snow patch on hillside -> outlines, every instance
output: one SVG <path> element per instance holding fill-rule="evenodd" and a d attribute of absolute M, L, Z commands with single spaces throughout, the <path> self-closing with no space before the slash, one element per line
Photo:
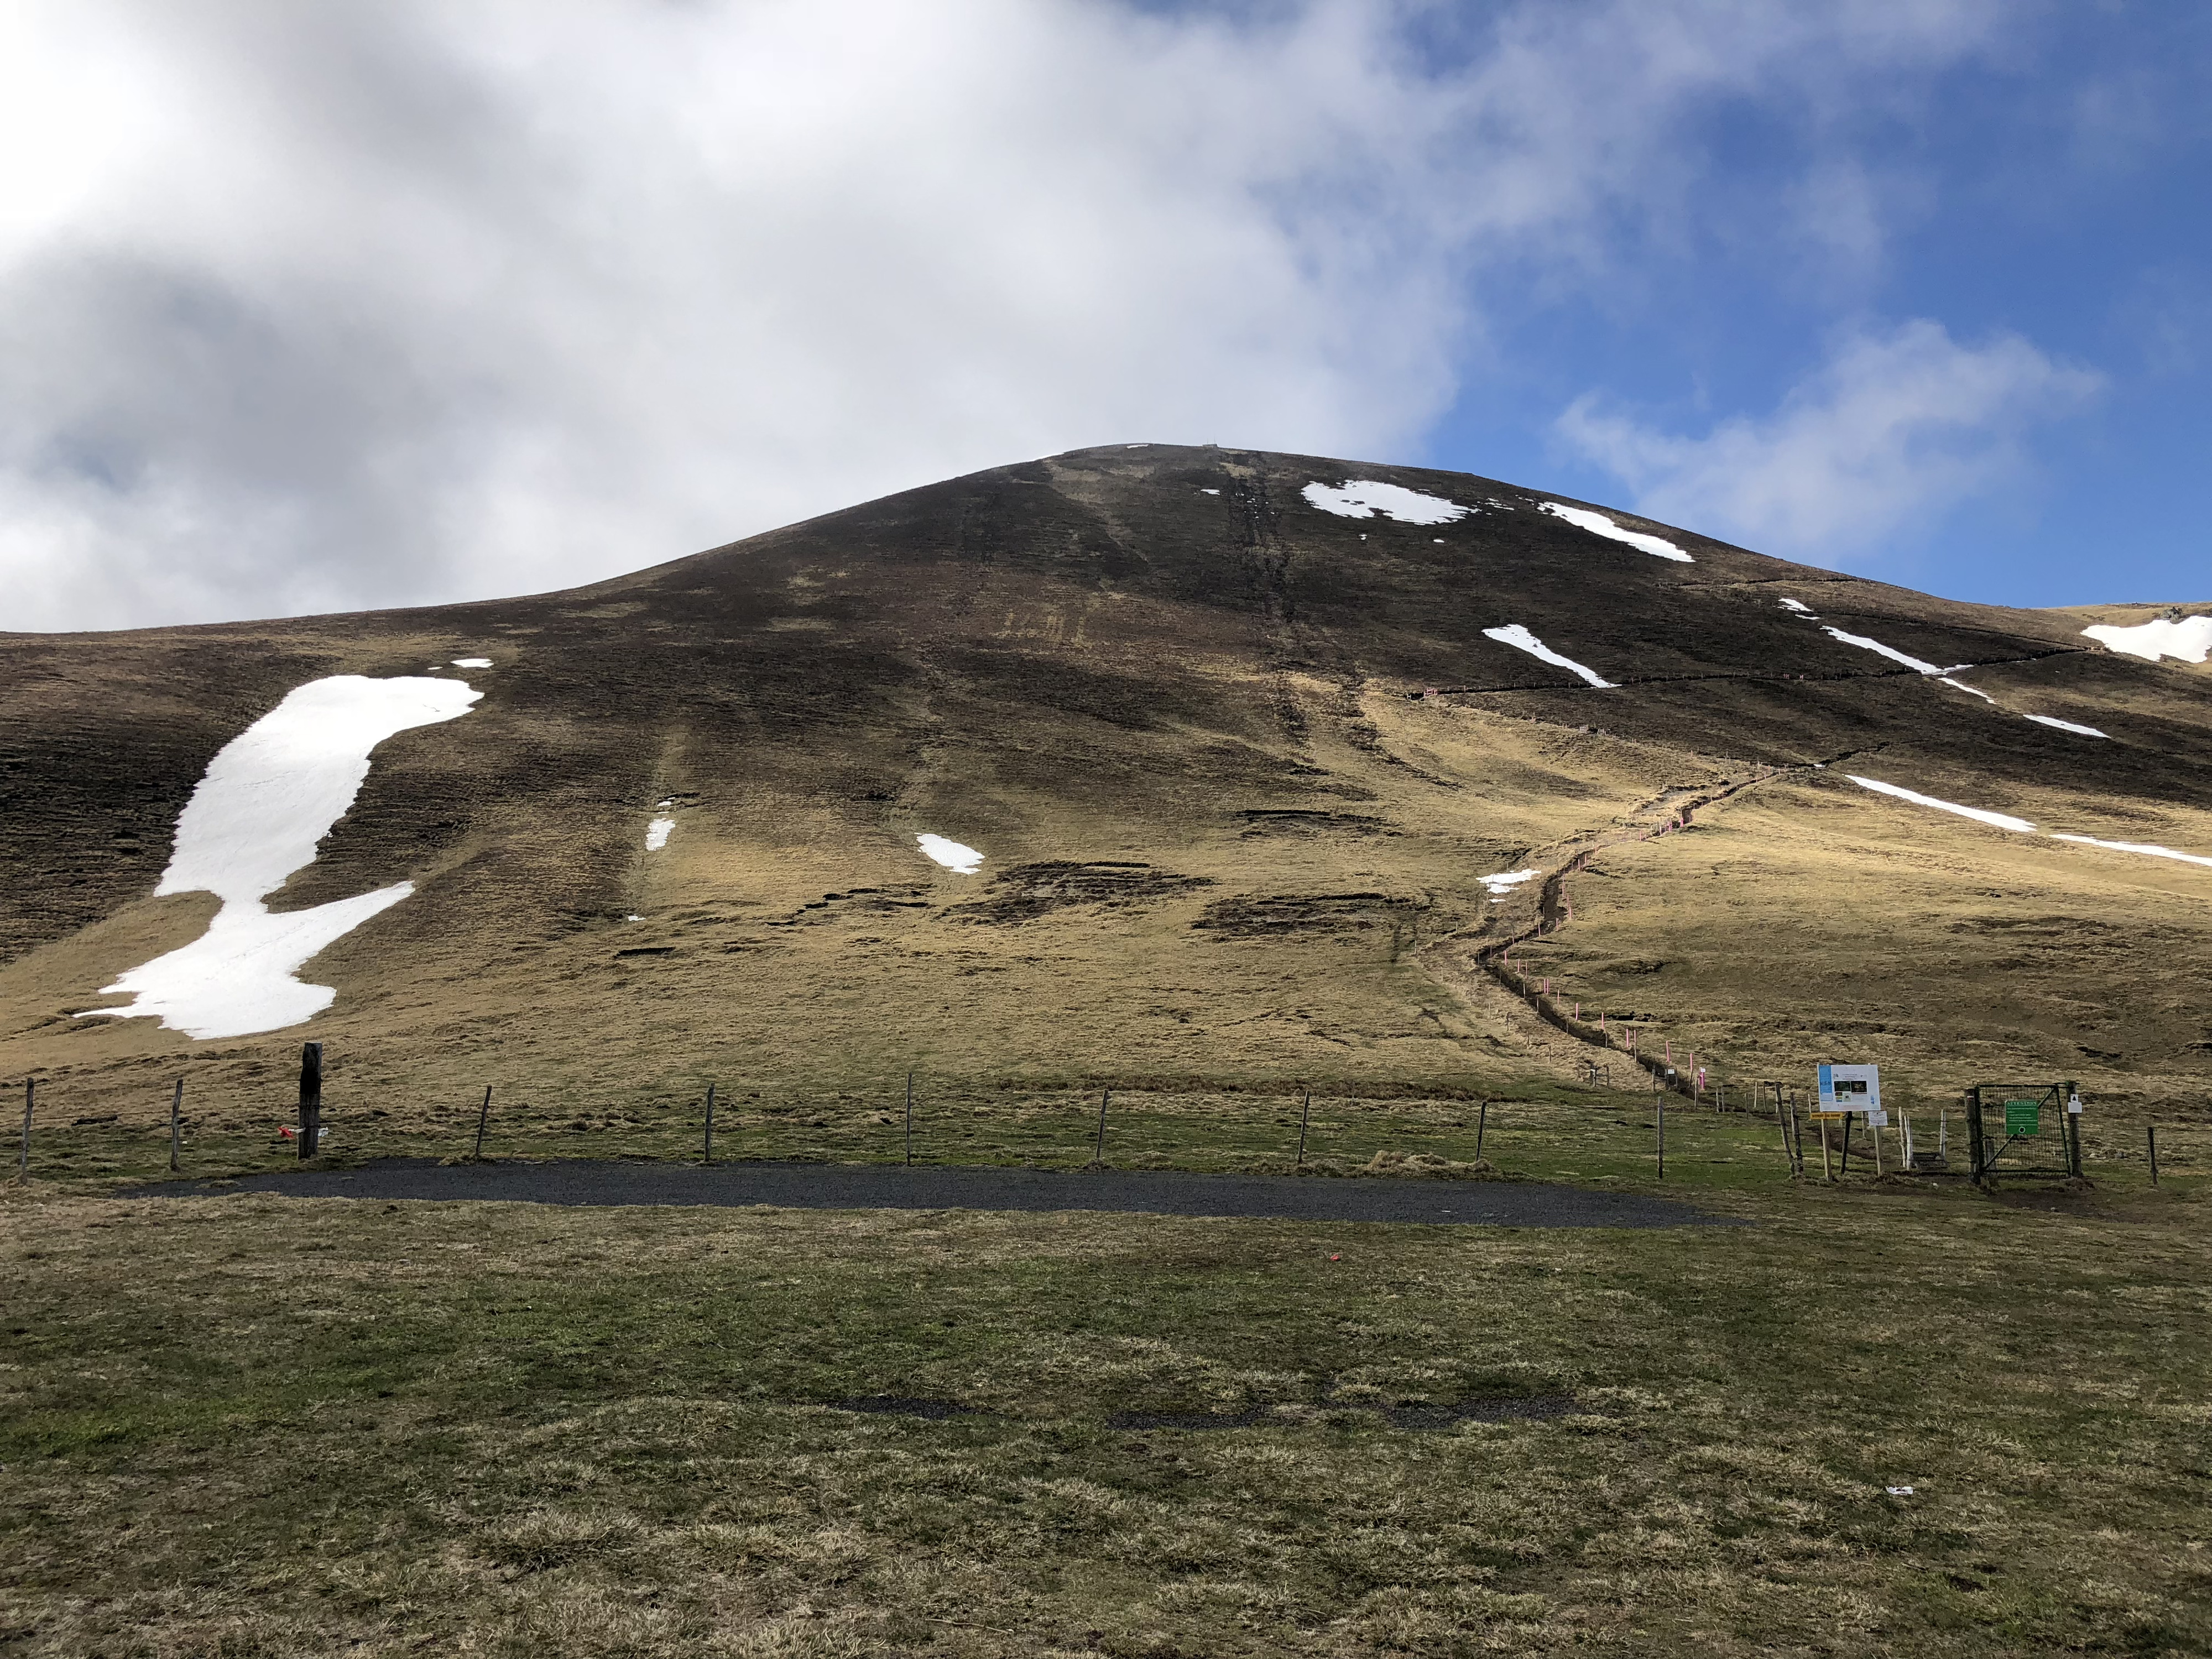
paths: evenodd
<path fill-rule="evenodd" d="M 1530 654 L 1544 661 L 1571 671 L 1596 689 L 1617 689 L 1614 684 L 1605 679 L 1590 668 L 1551 649 L 1523 625 L 1516 623 L 1483 630 L 1486 636 Z"/>
<path fill-rule="evenodd" d="M 1910 655 L 1869 637 L 1850 634 L 1832 625 L 1822 624 L 1822 630 L 1841 642 L 1878 653 L 1925 675 L 1942 677 L 1951 671 Z M 1956 667 L 1966 667 L 1972 665 L 1957 665 Z"/>
<path fill-rule="evenodd" d="M 2154 662 L 2167 655 L 2193 664 L 2203 664 L 2212 653 L 2212 616 L 2196 616 L 2177 621 L 2161 618 L 2136 625 L 2096 624 L 2083 629 L 2082 633 L 2114 650 Z"/>
<path fill-rule="evenodd" d="M 1407 524 L 1432 526 L 1454 522 L 1473 510 L 1449 501 L 1385 483 L 1368 480 L 1348 480 L 1339 488 L 1310 482 L 1302 492 L 1305 500 L 1317 509 L 1340 516 L 1357 519 L 1381 515 Z"/>
<path fill-rule="evenodd" d="M 261 900 L 313 860 L 319 842 L 354 803 L 376 746 L 398 732 L 465 715 L 483 694 L 457 680 L 337 676 L 302 684 L 216 755 L 178 821 L 173 855 L 155 896 L 208 890 L 222 906 L 200 939 L 120 975 L 103 994 L 134 995 L 131 1005 L 80 1016 L 158 1017 L 164 1026 L 200 1039 L 248 1035 L 304 1022 L 335 1000 L 335 988 L 301 983 L 295 972 L 322 949 L 415 891 L 411 881 L 304 910 L 272 915 Z"/>
<path fill-rule="evenodd" d="M 936 863 L 962 874 L 975 874 L 984 859 L 983 854 L 972 848 L 932 833 L 924 833 L 917 836 L 916 839 L 921 851 Z"/>
<path fill-rule="evenodd" d="M 2107 738 L 2109 735 L 2095 728 L 2045 715 L 2027 714 L 2023 717 L 2029 720 L 2066 732 L 2098 738 Z"/>
<path fill-rule="evenodd" d="M 1987 693 L 1948 677 L 1941 677 L 1940 683 L 1993 703 L 1996 701 Z"/>
<path fill-rule="evenodd" d="M 1856 775 L 1845 775 L 1856 785 L 1914 804 L 1946 811 L 2004 830 L 2017 832 L 2033 832 L 2035 827 L 2031 822 L 2009 815 L 1949 802 L 1881 781 Z"/>
<path fill-rule="evenodd" d="M 451 660 L 453 666 L 471 669 L 484 669 L 493 666 L 491 659 L 482 657 L 467 657 Z"/>
<path fill-rule="evenodd" d="M 1536 877 L 1541 872 L 1534 867 L 1519 871 L 1487 875 L 1479 878 L 1479 881 L 1490 894 L 1493 903 L 1504 902 L 1512 889 Z"/>
<path fill-rule="evenodd" d="M 645 842 L 645 849 L 650 852 L 662 850 L 666 845 L 671 833 L 675 826 L 675 819 L 663 817 L 653 819 L 648 825 Z"/>
<path fill-rule="evenodd" d="M 1793 599 L 1783 598 L 1778 600 L 1782 606 L 1801 615 L 1809 617 L 1814 614 L 1810 607 Z"/>
<path fill-rule="evenodd" d="M 2053 832 L 2052 838 L 2102 848 L 2166 858 L 2212 867 L 2212 857 L 2187 854 L 2154 844 L 2131 843 L 2107 841 L 2081 836 Z"/>
<path fill-rule="evenodd" d="M 1540 510 L 1559 517 L 1589 532 L 1614 540 L 1659 557 L 1683 562 L 1695 562 L 1691 555 L 1673 544 L 1657 537 L 1622 528 L 1606 514 L 1547 501 L 1540 503 Z"/>

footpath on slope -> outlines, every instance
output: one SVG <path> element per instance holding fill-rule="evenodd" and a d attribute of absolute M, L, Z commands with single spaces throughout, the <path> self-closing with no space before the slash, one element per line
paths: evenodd
<path fill-rule="evenodd" d="M 1534 1182 L 1241 1176 L 1175 1171 L 1042 1170 L 1006 1167 L 744 1162 L 710 1165 L 594 1160 L 454 1164 L 394 1158 L 347 1169 L 271 1172 L 219 1182 L 173 1182 L 137 1188 L 129 1195 L 185 1198 L 264 1192 L 290 1197 L 388 1200 L 484 1200 L 575 1206 L 690 1206 L 833 1209 L 1085 1211 L 1184 1217 L 1504 1226 L 1642 1228 L 1746 1224 L 1666 1199 Z"/>
<path fill-rule="evenodd" d="M 1653 840 L 1689 827 L 1694 812 L 1774 779 L 1808 775 L 1858 750 L 1822 763 L 1754 766 L 1749 775 L 1698 788 L 1670 787 L 1604 826 L 1573 834 L 1530 854 L 1542 872 L 1531 920 L 1504 936 L 1480 945 L 1462 958 L 1527 1006 L 1540 1019 L 1581 1044 L 1622 1056 L 1650 1076 L 1654 1085 L 1693 1097 L 1700 1091 L 1686 1059 L 1679 1068 L 1673 1060 L 1638 1049 L 1632 1026 L 1624 1025 L 1618 1038 L 1601 1014 L 1595 1023 L 1581 1017 L 1578 1003 L 1571 1012 L 1538 981 L 1520 971 L 1510 955 L 1514 946 L 1553 932 L 1574 918 L 1564 884 L 1568 875 L 1588 868 L 1592 859 L 1608 848 Z M 1443 951 L 1465 941 L 1465 935 L 1438 942 Z"/>

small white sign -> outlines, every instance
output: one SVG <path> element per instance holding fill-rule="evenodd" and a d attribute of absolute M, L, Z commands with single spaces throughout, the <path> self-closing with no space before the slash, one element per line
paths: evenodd
<path fill-rule="evenodd" d="M 2076 1093 L 2069 1097 L 2067 1107 L 2068 1113 L 2075 1115 L 2081 1114 L 2083 1109 L 2081 1097 Z"/>
<path fill-rule="evenodd" d="M 1824 1063 L 1818 1066 L 1818 1091 L 1820 1110 L 1859 1112 L 1876 1118 L 1881 1112 L 1879 1066 Z M 1886 1117 L 1879 1117 L 1879 1122 L 1887 1122 Z"/>

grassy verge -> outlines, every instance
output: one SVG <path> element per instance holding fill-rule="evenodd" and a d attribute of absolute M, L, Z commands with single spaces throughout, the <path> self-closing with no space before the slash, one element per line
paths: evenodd
<path fill-rule="evenodd" d="M 1214 1222 L 1090 1215 L 839 1214 L 95 1197 L 41 1182 L 9 1191 L 0 1643 L 34 1655 L 597 1655 L 1787 1653 L 2201 1652 L 2209 1642 L 2212 1324 L 2203 1198 L 2136 1185 L 1990 1200 L 1902 1183 L 1839 1191 L 1761 1186 L 1721 1163 L 1699 1195 L 1755 1228 L 1626 1233 Z M 1569 1415 L 1404 1430 L 1372 1407 L 1563 1394 Z M 941 1420 L 842 1411 L 832 1401 L 880 1395 L 932 1396 L 974 1409 Z M 1114 1429 L 1121 1411 L 1250 1413 L 1238 1429 Z M 1589 1133 L 1574 1157 L 1595 1178 L 1607 1143 Z"/>

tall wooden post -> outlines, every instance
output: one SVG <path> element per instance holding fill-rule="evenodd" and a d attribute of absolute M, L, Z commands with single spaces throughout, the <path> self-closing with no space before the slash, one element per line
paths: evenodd
<path fill-rule="evenodd" d="M 2076 1179 L 2082 1178 L 2082 1154 L 2080 1133 L 2080 1115 L 2072 1108 L 2079 1086 L 2074 1079 L 2061 1084 L 2063 1097 L 2061 1103 L 2062 1119 L 2066 1133 L 2063 1144 L 2067 1153 L 2069 1175 Z"/>
<path fill-rule="evenodd" d="M 297 1155 L 300 1161 L 309 1161 L 317 1156 L 319 1139 L 322 1080 L 322 1044 L 312 1042 L 303 1044 L 300 1085 Z"/>
<path fill-rule="evenodd" d="M 1300 1131 L 1297 1158 L 1297 1166 L 1302 1168 L 1305 1155 L 1310 1120 L 1311 1095 L 1310 1090 L 1304 1092 L 1300 1124 Z"/>
<path fill-rule="evenodd" d="M 1978 1085 L 1964 1091 L 1964 1102 L 1969 1146 L 1970 1180 L 1975 1185 L 1984 1185 L 1987 1177 L 1987 1150 L 1983 1124 L 1981 1091 Z"/>
<path fill-rule="evenodd" d="M 472 1157 L 480 1160 L 487 1127 L 489 1109 L 493 1091 L 493 1085 L 487 1085 L 483 1094 L 475 1139 Z"/>
<path fill-rule="evenodd" d="M 702 1163 L 710 1165 L 713 1160 L 714 1114 L 716 1094 L 716 1085 L 710 1081 L 705 1099 L 704 1144 Z"/>
<path fill-rule="evenodd" d="M 1664 1093 L 1662 1090 L 1655 1092 L 1656 1140 L 1656 1178 L 1664 1181 Z"/>
<path fill-rule="evenodd" d="M 2155 1141 L 2155 1126 L 2147 1126 L 2147 1148 L 2150 1178 L 2154 1188 L 2160 1184 Z"/>
<path fill-rule="evenodd" d="M 1486 1131 L 1486 1120 L 1488 1103 L 1486 1097 L 1480 1102 L 1478 1125 L 1478 1136 L 1476 1150 L 1477 1162 L 1482 1161 L 1484 1141 Z"/>
<path fill-rule="evenodd" d="M 910 1069 L 907 1075 L 905 1097 L 903 1140 L 904 1164 L 910 1167 L 913 1162 L 914 1073 Z"/>
<path fill-rule="evenodd" d="M 169 1170 L 174 1173 L 179 1170 L 180 1122 L 181 1101 L 184 1091 L 184 1080 L 180 1078 L 176 1080 L 173 1087 L 170 1118 Z"/>
<path fill-rule="evenodd" d="M 1108 1106 L 1110 1100 L 1110 1090 L 1102 1091 L 1102 1098 L 1098 1121 L 1094 1164 L 1103 1168 L 1103 1146 L 1105 1135 Z"/>

